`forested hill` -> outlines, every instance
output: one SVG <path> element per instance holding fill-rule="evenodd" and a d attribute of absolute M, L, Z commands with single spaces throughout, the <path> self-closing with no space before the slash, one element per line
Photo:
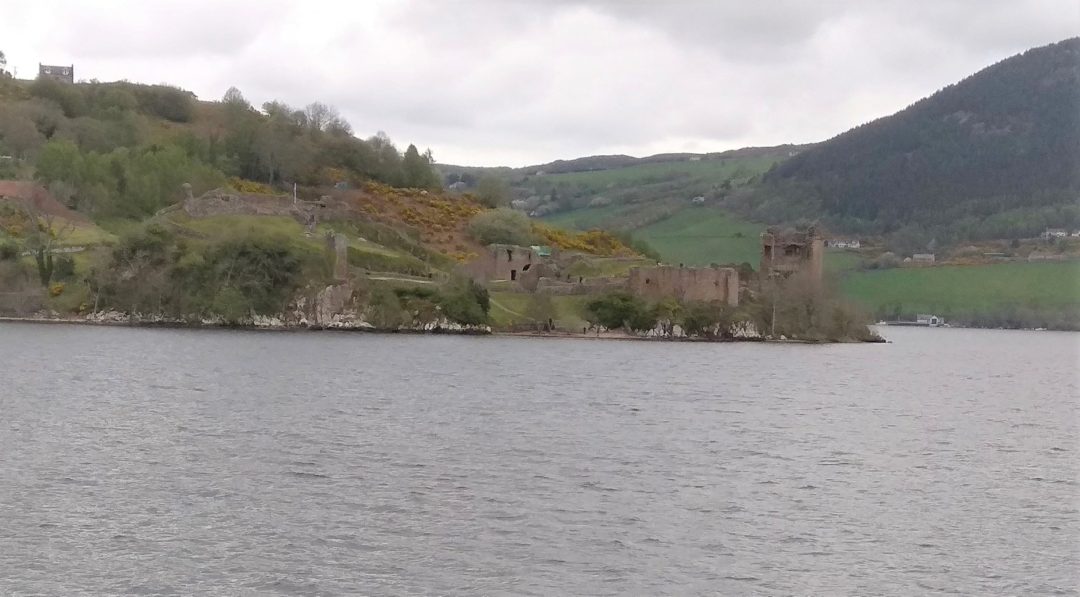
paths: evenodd
<path fill-rule="evenodd" d="M 294 183 L 311 189 L 373 181 L 397 187 L 441 189 L 430 152 L 422 154 L 413 144 L 402 153 L 384 133 L 360 140 L 333 107 L 316 102 L 299 109 L 278 101 L 265 102 L 260 110 L 251 105 L 236 88 L 231 88 L 221 101 L 198 101 L 194 95 L 176 87 L 119 82 L 62 83 L 46 77 L 22 82 L 0 69 L 0 179 L 33 179 L 49 187 L 50 192 L 65 204 L 96 220 L 112 218 L 143 219 L 182 198 L 180 183 L 189 182 L 197 193 L 225 185 L 230 178 L 261 183 L 268 189 L 291 190 Z"/>
<path fill-rule="evenodd" d="M 1020 229 L 1053 224 L 1052 219 L 1077 219 L 1076 200 L 1080 193 L 1080 40 L 1074 38 L 1034 49 L 1002 61 L 936 93 L 891 116 L 862 125 L 777 164 L 765 176 L 752 208 L 760 218 L 772 220 L 825 214 L 835 227 L 868 232 L 889 232 L 906 224 L 929 227 L 965 221 L 972 226 L 984 225 L 989 215 L 997 231 L 985 230 L 985 235 L 1020 233 Z"/>

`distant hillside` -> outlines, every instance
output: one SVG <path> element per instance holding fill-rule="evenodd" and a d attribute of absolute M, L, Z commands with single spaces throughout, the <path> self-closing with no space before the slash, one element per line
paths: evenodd
<path fill-rule="evenodd" d="M 589 221 L 589 226 L 611 229 L 628 230 L 662 219 L 689 205 L 696 197 L 699 202 L 715 203 L 755 180 L 776 162 L 797 154 L 807 146 L 783 145 L 778 147 L 750 148 L 703 154 L 661 154 L 640 158 L 620 155 L 592 156 L 520 168 L 476 168 L 447 165 L 437 165 L 447 185 L 461 182 L 466 190 L 477 188 L 484 179 L 499 179 L 507 185 L 514 207 L 537 217 L 589 211 L 581 221 Z"/>
<path fill-rule="evenodd" d="M 1080 38 L 1073 38 L 1008 58 L 934 94 L 893 115 L 870 122 L 810 148 L 772 168 L 753 197 L 732 205 L 766 221 L 825 216 L 833 227 L 866 232 L 890 232 L 911 224 L 933 235 L 962 239 L 1028 236 L 1047 226 L 1080 226 L 1080 90 Z"/>

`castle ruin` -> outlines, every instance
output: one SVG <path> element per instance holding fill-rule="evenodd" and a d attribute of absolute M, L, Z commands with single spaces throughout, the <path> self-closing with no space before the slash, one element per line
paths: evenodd
<path fill-rule="evenodd" d="M 349 277 L 348 252 L 348 239 L 344 234 L 336 233 L 328 233 L 326 236 L 327 252 L 331 259 L 332 263 L 332 271 L 334 280 L 340 283 L 347 282 Z"/>
<path fill-rule="evenodd" d="M 667 298 L 674 298 L 680 301 L 693 301 L 708 302 L 721 301 L 733 307 L 738 306 L 739 298 L 739 274 L 735 268 L 713 267 L 703 268 L 659 265 L 654 267 L 631 268 L 626 284 L 627 290 L 633 294 L 652 301 L 657 301 Z"/>
<path fill-rule="evenodd" d="M 804 231 L 787 230 L 771 227 L 761 234 L 761 254 L 759 274 L 764 280 L 775 276 L 786 277 L 797 272 L 807 272 L 812 281 L 821 282 L 823 269 L 824 242 L 813 225 Z"/>
<path fill-rule="evenodd" d="M 487 247 L 487 252 L 474 259 L 465 266 L 466 273 L 475 280 L 483 283 L 499 280 L 517 281 L 527 278 L 538 278 L 539 271 L 532 271 L 534 267 L 538 266 L 546 262 L 550 257 L 550 252 L 546 255 L 542 255 L 544 248 L 540 247 L 527 247 L 503 244 L 492 244 Z"/>

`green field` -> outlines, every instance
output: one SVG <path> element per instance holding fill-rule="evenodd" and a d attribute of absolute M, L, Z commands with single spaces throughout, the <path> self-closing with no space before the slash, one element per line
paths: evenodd
<path fill-rule="evenodd" d="M 1041 263 L 1010 263 L 976 266 L 954 266 L 919 268 L 906 268 L 850 273 L 842 280 L 843 292 L 873 310 L 900 307 L 904 313 L 923 312 L 940 314 L 985 312 L 1010 307 L 1023 307 L 1041 310 L 1061 311 L 1080 308 L 1080 261 Z"/>
<path fill-rule="evenodd" d="M 856 252 L 845 250 L 826 250 L 823 261 L 824 267 L 826 273 L 840 273 L 856 269 L 863 261 L 863 257 Z"/>
<path fill-rule="evenodd" d="M 558 213 L 543 217 L 542 220 L 554 226 L 578 230 L 587 230 L 595 228 L 607 228 L 610 221 L 623 214 L 630 212 L 635 207 L 631 205 L 611 205 L 602 207 L 580 209 Z"/>
<path fill-rule="evenodd" d="M 659 252 L 664 261 L 670 263 L 683 263 L 687 265 L 708 265 L 712 263 L 737 263 L 748 262 L 756 266 L 759 260 L 760 233 L 765 228 L 758 224 L 743 221 L 718 208 L 704 207 L 689 207 L 666 219 L 634 231 L 634 235 L 646 241 Z"/>
<path fill-rule="evenodd" d="M 493 325 L 499 327 L 530 322 L 526 316 L 528 305 L 532 295 L 528 293 L 512 292 L 491 292 L 491 308 L 489 314 Z M 569 330 L 578 330 L 589 325 L 583 320 L 584 304 L 593 297 L 582 295 L 556 295 L 551 297 L 556 312 L 555 323 L 558 328 Z"/>
<path fill-rule="evenodd" d="M 545 175 L 539 179 L 545 183 L 568 184 L 595 192 L 602 192 L 613 187 L 625 187 L 640 186 L 675 180 L 699 183 L 718 183 L 734 178 L 747 178 L 765 171 L 778 159 L 768 156 L 759 156 L 691 161 L 646 163 L 622 168 Z"/>

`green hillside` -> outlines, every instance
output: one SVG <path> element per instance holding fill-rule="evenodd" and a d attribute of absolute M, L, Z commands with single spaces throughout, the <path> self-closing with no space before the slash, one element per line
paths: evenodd
<path fill-rule="evenodd" d="M 757 262 L 757 239 L 763 226 L 747 222 L 715 206 L 729 196 L 740 193 L 768 168 L 795 150 L 785 146 L 718 158 L 644 163 L 604 170 L 527 177 L 515 184 L 516 194 L 528 193 L 528 199 L 518 201 L 549 223 L 581 230 L 596 228 L 631 232 L 634 237 L 648 242 L 666 262 L 693 264 Z"/>
<path fill-rule="evenodd" d="M 903 232 L 940 245 L 983 239 L 1032 237 L 1048 227 L 1080 227 L 1080 167 L 1080 37 L 1033 49 L 1001 61 L 894 114 L 858 127 L 812 147 L 773 168 L 752 198 L 737 205 L 753 217 L 770 221 L 823 216 L 832 228 L 873 233 Z"/>
<path fill-rule="evenodd" d="M 705 207 L 688 207 L 668 218 L 634 231 L 634 236 L 644 240 L 657 250 L 666 262 L 693 265 L 707 265 L 711 263 L 750 263 L 756 267 L 760 254 L 760 236 L 763 226 L 741 220 L 720 209 Z"/>
<path fill-rule="evenodd" d="M 646 162 L 608 169 L 550 174 L 540 170 L 533 174 L 518 174 L 510 180 L 515 206 L 535 215 L 543 216 L 570 211 L 607 206 L 631 206 L 634 211 L 653 214 L 645 219 L 659 219 L 673 211 L 672 206 L 688 205 L 696 196 L 709 203 L 721 200 L 755 179 L 794 150 L 786 147 L 743 153 L 698 156 L 671 161 Z M 638 228 L 644 222 L 623 218 L 616 218 L 600 224 L 610 228 Z"/>
<path fill-rule="evenodd" d="M 517 186 L 540 190 L 563 187 L 586 193 L 601 193 L 608 191 L 672 181 L 681 181 L 687 183 L 719 183 L 742 176 L 747 177 L 767 170 L 776 160 L 768 155 L 742 158 L 717 158 L 669 162 L 647 163 L 614 169 L 533 176 Z"/>
<path fill-rule="evenodd" d="M 359 282 L 353 299 L 388 328 L 417 326 L 444 317 L 460 324 L 477 325 L 487 322 L 487 290 L 462 276 L 458 266 L 480 253 L 488 242 L 469 224 L 482 216 L 500 223 L 472 194 L 445 194 L 429 153 L 421 154 L 413 144 L 401 152 L 384 133 L 361 140 L 332 107 L 316 102 L 297 108 L 275 100 L 256 109 L 234 87 L 219 101 L 202 101 L 178 87 L 121 82 L 62 82 L 46 77 L 23 82 L 0 70 L 0 219 L 0 314 L 25 315 L 51 311 L 64 316 L 110 311 L 193 320 L 253 321 L 256 316 L 279 316 L 307 294 L 337 283 L 341 274 L 332 272 L 325 239 L 329 232 L 345 236 L 348 277 Z M 587 254 L 634 256 L 634 252 L 608 233 L 575 234 L 539 225 L 532 227 L 546 245 Z M 195 203 L 209 208 L 188 210 L 187 196 Z M 586 264 L 601 273 L 611 264 Z M 538 239 L 527 229 L 522 242 Z"/>

